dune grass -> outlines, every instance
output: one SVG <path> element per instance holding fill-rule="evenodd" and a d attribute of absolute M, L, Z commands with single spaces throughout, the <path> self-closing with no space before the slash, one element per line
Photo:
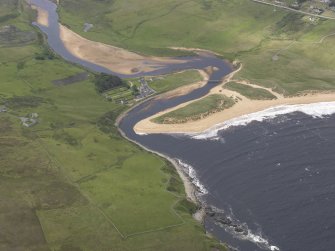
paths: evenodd
<path fill-rule="evenodd" d="M 268 91 L 264 89 L 260 88 L 256 88 L 243 84 L 235 82 L 229 82 L 224 85 L 224 88 L 234 91 L 238 92 L 244 96 L 250 99 L 255 100 L 267 100 L 276 99 L 276 96 L 275 96 Z"/>
<path fill-rule="evenodd" d="M 232 107 L 235 103 L 234 99 L 231 98 L 224 95 L 218 94 L 212 94 L 208 96 L 196 101 L 192 102 L 189 104 L 176 110 L 169 112 L 158 117 L 153 119 L 153 122 L 157 123 L 168 124 L 185 123 L 189 121 L 193 121 L 201 119 L 206 117 L 213 113 L 221 111 L 228 108 Z"/>
<path fill-rule="evenodd" d="M 184 205 L 185 194 L 181 180 L 172 166 L 164 160 L 143 150 L 122 138 L 114 125 L 116 118 L 126 107 L 108 101 L 95 90 L 93 82 L 89 79 L 66 85 L 57 86 L 53 84 L 53 80 L 67 78 L 84 71 L 56 57 L 52 59 L 36 60 L 36 54 L 42 53 L 45 48 L 41 40 L 35 40 L 29 44 L 11 47 L 0 47 L 0 104 L 8 106 L 8 111 L 0 114 L 0 225 L 3 226 L 0 238 L 0 250 L 56 250 L 66 251 L 89 250 L 209 250 L 213 247 L 224 248 L 206 236 L 201 225 L 194 220 Z M 0 27 L 7 24 L 20 25 L 23 30 L 37 31 L 29 25 L 30 21 L 21 5 L 16 5 L 5 10 L 23 14 L 0 23 Z M 38 124 L 28 128 L 23 126 L 19 118 L 33 113 L 38 113 Z M 0 1 L 1 12 L 3 4 L 7 1 Z M 137 234 L 146 231 L 150 233 Z"/>

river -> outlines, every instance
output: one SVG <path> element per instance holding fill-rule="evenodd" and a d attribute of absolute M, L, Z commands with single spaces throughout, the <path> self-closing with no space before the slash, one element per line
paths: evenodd
<path fill-rule="evenodd" d="M 205 228 L 219 239 L 242 251 L 270 250 L 298 251 L 303 250 L 320 251 L 333 250 L 335 246 L 335 126 L 335 107 L 325 107 L 324 112 L 319 112 L 325 104 L 319 104 L 295 111 L 284 107 L 287 111 L 271 117 L 264 115 L 260 120 L 257 114 L 250 117 L 249 121 L 216 129 L 199 137 L 188 135 L 165 135 L 161 134 L 137 135 L 132 128 L 137 122 L 164 109 L 172 107 L 184 102 L 204 96 L 214 86 L 220 83 L 220 79 L 232 71 L 230 64 L 210 54 L 203 54 L 196 57 L 185 57 L 186 63 L 170 65 L 145 74 L 141 73 L 130 75 L 118 74 L 100 66 L 76 58 L 67 51 L 59 37 L 58 16 L 56 10 L 56 5 L 46 0 L 30 0 L 30 2 L 48 11 L 49 15 L 49 27 L 38 26 L 47 36 L 50 47 L 58 54 L 68 61 L 81 65 L 93 71 L 113 74 L 123 77 L 133 77 L 145 75 L 154 75 L 189 69 L 201 69 L 211 65 L 219 69 L 210 76 L 210 81 L 203 87 L 183 96 L 166 99 L 152 99 L 141 104 L 133 109 L 120 121 L 119 126 L 127 137 L 146 147 L 175 159 L 192 174 L 194 183 L 198 186 L 200 198 L 218 214 L 222 214 L 233 223 L 227 224 L 220 224 L 210 216 L 205 218 Z"/>

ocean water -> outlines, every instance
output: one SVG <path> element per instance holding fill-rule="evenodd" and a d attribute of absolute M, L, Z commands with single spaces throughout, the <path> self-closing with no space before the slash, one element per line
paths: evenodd
<path fill-rule="evenodd" d="M 130 129 L 132 124 L 146 113 L 140 109 L 129 116 L 121 126 L 128 136 L 149 148 L 174 158 L 187 170 L 206 203 L 221 211 L 235 222 L 247 229 L 247 235 L 239 234 L 229 227 L 216 223 L 208 216 L 205 222 L 206 229 L 221 240 L 241 251 L 270 250 L 298 251 L 302 250 L 321 251 L 335 250 L 335 114 L 335 102 L 306 105 L 282 106 L 234 119 L 198 135 L 137 135 Z"/>

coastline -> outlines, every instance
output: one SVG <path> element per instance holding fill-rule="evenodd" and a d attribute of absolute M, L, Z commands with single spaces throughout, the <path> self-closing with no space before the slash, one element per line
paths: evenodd
<path fill-rule="evenodd" d="M 173 90 L 155 95 L 143 100 L 121 113 L 117 118 L 115 122 L 115 125 L 122 137 L 131 142 L 137 145 L 146 151 L 165 159 L 170 162 L 177 172 L 182 181 L 185 191 L 186 197 L 200 208 L 192 215 L 195 220 L 202 224 L 206 215 L 204 203 L 196 196 L 197 189 L 195 185 L 191 182 L 190 178 L 184 171 L 180 164 L 178 164 L 176 160 L 173 159 L 168 156 L 156 151 L 149 149 L 138 142 L 127 137 L 125 133 L 120 129 L 119 124 L 126 115 L 132 110 L 143 103 L 148 101 L 152 99 L 167 99 L 173 97 L 184 95 L 196 89 L 204 86 L 207 82 L 209 78 L 209 73 L 204 70 L 199 69 L 198 72 L 203 78 L 203 80 L 180 87 Z M 208 236 L 212 238 L 212 236 Z"/>
<path fill-rule="evenodd" d="M 122 136 L 124 138 L 140 147 L 146 151 L 159 156 L 160 157 L 165 159 L 169 162 L 170 162 L 177 172 L 183 183 L 185 190 L 186 198 L 193 202 L 195 204 L 199 207 L 198 211 L 193 215 L 192 214 L 193 218 L 202 224 L 205 216 L 204 206 L 202 202 L 197 198 L 196 193 L 196 188 L 194 184 L 190 181 L 190 179 L 185 173 L 182 168 L 177 162 L 177 161 L 163 154 L 153 150 L 149 149 L 138 142 L 133 140 L 126 136 L 124 132 L 120 129 L 119 124 L 123 117 L 126 116 L 129 111 L 133 109 L 137 106 L 141 104 L 143 102 L 141 102 L 127 110 L 119 115 L 119 116 L 116 120 L 115 124 L 119 132 Z M 145 100 L 146 101 L 149 99 Z"/>
<path fill-rule="evenodd" d="M 270 100 L 251 100 L 237 92 L 228 90 L 224 88 L 224 84 L 234 80 L 233 79 L 236 73 L 242 69 L 242 64 L 238 69 L 226 76 L 223 80 L 221 84 L 211 89 L 209 93 L 203 97 L 198 99 L 186 102 L 172 108 L 160 112 L 154 115 L 139 121 L 134 127 L 134 131 L 138 134 L 169 133 L 176 134 L 194 134 L 201 133 L 227 121 L 250 114 L 262 111 L 271 108 L 284 105 L 300 105 L 324 102 L 331 102 L 335 101 L 335 92 L 313 93 L 309 93 L 299 96 L 289 97 L 285 97 L 279 94 L 275 93 L 276 99 Z M 213 94 L 223 94 L 227 96 L 232 97 L 238 101 L 235 105 L 230 108 L 220 111 L 200 120 L 185 122 L 187 123 L 173 124 L 160 124 L 152 122 L 153 119 L 173 111 L 184 107 L 194 102 Z M 237 81 L 238 82 L 267 90 L 269 89 L 256 85 L 247 83 L 246 81 Z"/>

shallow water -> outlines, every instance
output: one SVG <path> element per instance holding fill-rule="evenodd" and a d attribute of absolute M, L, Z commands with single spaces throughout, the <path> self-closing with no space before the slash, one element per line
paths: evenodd
<path fill-rule="evenodd" d="M 195 179 L 203 190 L 203 199 L 208 203 L 222 210 L 233 219 L 246 227 L 250 231 L 247 236 L 239 235 L 230 229 L 214 224 L 209 217 L 205 223 L 206 229 L 222 240 L 243 251 L 262 250 L 275 250 L 275 245 L 282 250 L 290 251 L 309 250 L 313 251 L 334 250 L 335 243 L 335 128 L 334 103 L 315 105 L 309 108 L 303 107 L 293 109 L 284 106 L 284 112 L 276 110 L 250 116 L 221 126 L 196 137 L 177 135 L 136 135 L 132 128 L 138 121 L 157 112 L 189 100 L 198 98 L 206 94 L 214 86 L 218 84 L 220 79 L 231 71 L 229 64 L 211 55 L 207 54 L 197 57 L 187 57 L 188 62 L 184 64 L 171 65 L 147 74 L 153 75 L 191 68 L 200 69 L 210 65 L 220 68 L 211 77 L 211 81 L 205 86 L 186 95 L 165 100 L 150 100 L 136 107 L 121 120 L 120 127 L 126 136 L 153 150 L 182 161 L 185 166 L 190 165 L 197 175 Z M 76 58 L 67 51 L 59 38 L 58 18 L 55 5 L 46 0 L 29 0 L 34 4 L 46 9 L 49 13 L 49 28 L 38 26 L 48 37 L 48 43 L 53 50 L 67 60 L 98 72 L 114 73 L 109 70 L 94 64 Z M 121 74 L 115 74 L 121 77 L 129 77 Z M 139 73 L 131 76 L 139 76 L 144 74 Z"/>

